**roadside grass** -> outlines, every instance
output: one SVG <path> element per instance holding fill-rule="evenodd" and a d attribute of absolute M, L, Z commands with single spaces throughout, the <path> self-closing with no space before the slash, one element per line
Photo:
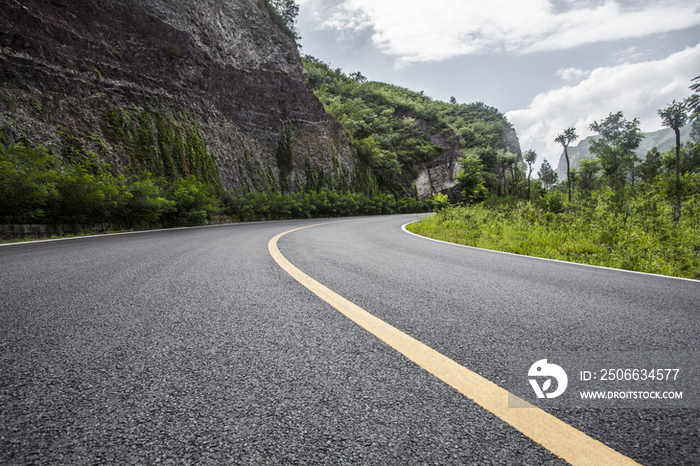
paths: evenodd
<path fill-rule="evenodd" d="M 12 235 L 0 236 L 0 244 L 16 243 L 51 240 L 101 235 L 130 232 L 137 231 L 130 227 L 129 229 L 110 229 L 102 231 L 62 232 L 64 233 L 40 233 L 24 235 Z"/>
<path fill-rule="evenodd" d="M 584 203 L 560 213 L 547 212 L 528 202 L 521 201 L 503 205 L 479 205 L 450 207 L 407 226 L 410 232 L 436 239 L 481 248 L 565 261 L 694 279 L 700 279 L 700 230 L 697 214 L 689 215 L 676 225 L 671 219 L 670 212 L 645 209 L 641 204 L 637 210 L 614 214 L 604 204 Z"/>

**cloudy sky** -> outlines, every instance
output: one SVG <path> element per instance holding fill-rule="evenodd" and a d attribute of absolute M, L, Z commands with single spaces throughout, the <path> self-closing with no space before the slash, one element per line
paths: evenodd
<path fill-rule="evenodd" d="M 437 100 L 448 101 L 452 95 L 461 103 L 481 102 L 500 109 L 515 127 L 523 150 L 532 149 L 556 167 L 562 148 L 553 142 L 556 134 L 573 125 L 582 139 L 591 134 L 588 125 L 622 109 L 627 119 L 640 118 L 642 131 L 654 131 L 662 127 L 656 110 L 690 95 L 690 79 L 700 75 L 700 0 L 305 0 L 296 0 L 300 7 L 297 28 L 301 37 L 302 53 L 313 56 L 347 73 L 359 71 L 370 80 L 386 82 L 424 93 Z"/>

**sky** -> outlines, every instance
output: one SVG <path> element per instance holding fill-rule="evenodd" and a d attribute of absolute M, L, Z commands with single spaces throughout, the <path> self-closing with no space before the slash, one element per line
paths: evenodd
<path fill-rule="evenodd" d="M 639 118 L 642 131 L 651 132 L 663 127 L 656 111 L 691 95 L 691 79 L 700 75 L 700 0 L 416 0 L 297 0 L 300 10 L 296 25 L 303 54 L 313 56 L 348 74 L 359 71 L 371 81 L 381 81 L 424 93 L 435 100 L 448 101 L 453 96 L 461 103 L 482 102 L 503 112 L 516 129 L 522 150 L 534 149 L 538 155 L 538 168 L 545 157 L 555 168 L 563 149 L 553 140 L 568 127 L 575 127 L 580 140 L 594 133 L 589 125 L 621 110 L 628 120 Z"/>

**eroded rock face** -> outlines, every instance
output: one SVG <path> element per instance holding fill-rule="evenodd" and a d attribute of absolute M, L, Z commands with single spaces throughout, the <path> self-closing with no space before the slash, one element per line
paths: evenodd
<path fill-rule="evenodd" d="M 307 154 L 314 168 L 330 170 L 340 162 L 351 173 L 355 162 L 346 135 L 338 123 L 331 119 L 308 87 L 294 41 L 272 21 L 263 0 L 103 0 L 5 0 L 0 6 L 0 125 L 7 142 L 25 141 L 35 145 L 44 144 L 59 153 L 63 153 L 67 134 L 82 141 L 86 150 L 106 149 L 102 155 L 118 168 L 134 164 L 134 138 L 118 139 L 108 130 L 107 111 L 123 113 L 122 127 L 147 114 L 143 125 L 134 129 L 134 135 L 143 130 L 152 133 L 154 141 L 149 147 L 157 153 L 163 136 L 157 122 L 163 118 L 186 123 L 201 133 L 217 166 L 223 186 L 229 190 L 267 182 L 279 185 L 277 159 L 283 129 L 291 126 L 292 170 L 288 175 L 290 184 L 304 180 L 304 167 Z M 261 175 L 261 166 L 273 172 Z"/>
<path fill-rule="evenodd" d="M 503 149 L 509 152 L 517 155 L 518 161 L 522 161 L 522 153 L 517 134 L 514 128 L 506 124 L 505 132 L 501 149 Z"/>
<path fill-rule="evenodd" d="M 293 39 L 280 33 L 279 29 L 269 21 L 266 7 L 262 1 L 254 0 L 226 1 L 199 0 L 195 2 L 188 0 L 125 0 L 133 5 L 146 8 L 165 23 L 191 37 L 195 45 L 222 66 L 230 65 L 241 70 L 268 70 L 301 77 L 303 69 L 296 52 Z"/>
<path fill-rule="evenodd" d="M 417 124 L 429 137 L 433 143 L 441 146 L 445 149 L 443 153 L 429 162 L 422 164 L 415 182 L 416 187 L 419 197 L 426 198 L 435 193 L 441 193 L 448 194 L 457 199 L 461 190 L 457 184 L 457 180 L 461 169 L 461 162 L 462 152 L 458 136 L 452 132 L 448 137 L 442 134 L 430 134 L 427 123 L 417 120 Z M 518 160 L 522 160 L 522 154 L 517 134 L 512 127 L 506 126 L 501 149 L 517 154 Z"/>
<path fill-rule="evenodd" d="M 416 120 L 416 124 L 420 130 L 427 134 L 432 143 L 444 148 L 443 152 L 432 160 L 421 165 L 418 176 L 415 181 L 417 193 L 420 198 L 426 198 L 435 193 L 445 193 L 449 192 L 455 188 L 457 184 L 457 180 L 461 167 L 460 163 L 461 155 L 461 148 L 459 138 L 453 131 L 449 135 L 441 134 L 432 134 L 429 129 L 429 125 L 424 121 L 420 120 Z"/>

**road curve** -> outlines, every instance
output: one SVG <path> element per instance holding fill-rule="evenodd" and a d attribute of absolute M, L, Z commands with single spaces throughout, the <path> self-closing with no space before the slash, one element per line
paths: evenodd
<path fill-rule="evenodd" d="M 275 222 L 174 230 L 0 247 L 0 464 L 565 464 L 560 459 L 388 347 L 300 285 L 274 262 L 266 249 L 270 239 L 281 232 L 316 223 L 327 224 L 286 234 L 278 242 L 280 252 L 300 270 L 370 313 L 496 384 L 503 384 L 507 351 L 549 348 L 553 350 L 699 351 L 699 283 L 539 260 L 431 242 L 402 232 L 401 226 L 416 216 L 391 216 L 335 221 Z M 698 410 L 560 410 L 553 415 L 641 464 L 700 464 Z"/>

